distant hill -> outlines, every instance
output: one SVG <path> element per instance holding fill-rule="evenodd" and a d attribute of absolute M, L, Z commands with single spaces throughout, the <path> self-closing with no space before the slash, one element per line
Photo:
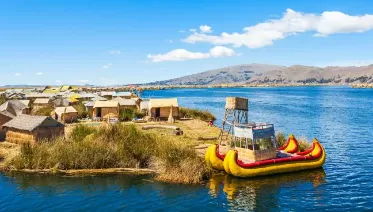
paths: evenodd
<path fill-rule="evenodd" d="M 353 66 L 344 67 L 332 66 L 321 68 L 322 67 L 295 65 L 290 67 L 264 64 L 246 64 L 242 65 L 231 66 L 223 68 L 207 71 L 200 73 L 173 79 L 149 83 L 149 85 L 205 85 L 228 84 L 246 84 L 269 83 L 283 84 L 300 83 L 331 83 L 335 84 L 356 83 L 373 83 L 373 65 L 357 67 Z"/>
<path fill-rule="evenodd" d="M 286 68 L 285 66 L 270 65 L 260 64 L 245 64 L 241 65 L 231 66 L 228 67 L 212 70 L 200 73 L 173 79 L 163 81 L 159 81 L 149 84 L 164 85 L 202 85 L 219 84 L 240 82 L 244 82 L 249 80 L 255 76 L 260 76 L 265 73 L 271 71 L 282 70 Z"/>

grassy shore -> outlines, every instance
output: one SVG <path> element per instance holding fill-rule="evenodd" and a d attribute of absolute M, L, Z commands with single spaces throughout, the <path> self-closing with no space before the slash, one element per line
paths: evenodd
<path fill-rule="evenodd" d="M 181 126 L 185 133 L 183 136 L 176 136 L 172 135 L 172 131 L 164 131 L 154 130 L 144 131 L 140 129 L 141 125 L 128 124 L 106 125 L 98 127 L 92 127 L 85 125 L 77 125 L 71 129 L 65 139 L 61 138 L 56 138 L 53 142 L 43 143 L 34 146 L 26 144 L 20 146 L 16 155 L 7 159 L 3 164 L 3 167 L 9 170 L 21 170 L 31 172 L 35 171 L 46 172 L 59 172 L 67 174 L 86 172 L 91 173 L 102 172 L 96 169 L 105 169 L 111 172 L 126 172 L 131 171 L 148 172 L 155 173 L 155 178 L 162 181 L 182 183 L 200 183 L 210 175 L 210 171 L 206 166 L 202 157 L 200 157 L 194 147 L 200 143 L 197 138 L 202 135 L 202 131 L 192 133 L 195 126 L 204 127 L 207 134 L 214 134 L 218 132 L 216 127 L 208 128 L 207 123 L 197 120 L 189 120 L 187 121 L 179 121 L 176 125 Z"/>
<path fill-rule="evenodd" d="M 205 164 L 203 157 L 206 147 L 216 142 L 220 131 L 218 127 L 209 127 L 207 123 L 198 119 L 178 121 L 173 125 L 179 127 L 184 133 L 180 136 L 173 135 L 173 131 L 169 129 L 159 129 L 141 130 L 142 126 L 156 123 L 143 123 L 139 124 L 125 123 L 114 125 L 103 124 L 96 127 L 81 124 L 69 125 L 66 130 L 65 138 L 57 138 L 52 142 L 48 142 L 35 145 L 20 145 L 4 142 L 0 144 L 0 169 L 13 170 L 19 170 L 27 172 L 50 173 L 58 173 L 70 175 L 121 173 L 153 174 L 156 180 L 168 182 L 196 184 L 202 182 L 210 176 L 211 171 Z M 287 141 L 287 137 L 282 133 L 277 133 L 278 146 L 282 146 Z M 310 144 L 302 139 L 298 139 L 302 150 L 309 148 Z M 217 139 L 202 140 L 201 137 Z M 161 121 L 160 125 L 170 125 Z"/>

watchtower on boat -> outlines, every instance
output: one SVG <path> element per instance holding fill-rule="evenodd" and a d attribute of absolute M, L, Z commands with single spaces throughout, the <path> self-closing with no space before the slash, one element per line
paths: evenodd
<path fill-rule="evenodd" d="M 222 121 L 222 125 L 220 135 L 220 139 L 219 146 L 220 144 L 219 152 L 224 155 L 227 153 L 231 146 L 233 131 L 235 125 L 244 125 L 248 123 L 248 99 L 246 98 L 234 97 L 227 97 L 226 100 L 225 110 L 225 114 L 223 119 Z"/>
<path fill-rule="evenodd" d="M 225 155 L 229 149 L 235 149 L 238 153 L 238 159 L 244 162 L 250 162 L 264 160 L 272 158 L 276 158 L 277 151 L 276 150 L 276 140 L 274 126 L 273 124 L 248 122 L 248 98 L 232 97 L 227 97 L 226 100 L 225 112 L 220 135 L 219 154 Z"/>

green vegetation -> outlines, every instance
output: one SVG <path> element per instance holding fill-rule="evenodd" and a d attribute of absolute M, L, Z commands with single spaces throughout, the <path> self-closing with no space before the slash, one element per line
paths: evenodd
<path fill-rule="evenodd" d="M 53 105 L 49 105 L 38 109 L 34 112 L 34 115 L 46 116 L 50 116 L 54 109 Z"/>
<path fill-rule="evenodd" d="M 124 168 L 147 168 L 156 170 L 157 173 L 156 178 L 163 181 L 182 183 L 200 183 L 209 176 L 210 172 L 206 166 L 203 158 L 199 157 L 194 149 L 182 141 L 171 137 L 161 137 L 153 133 L 145 132 L 140 130 L 133 125 L 116 124 L 118 125 L 105 126 L 96 128 L 83 125 L 79 125 L 73 129 L 70 135 L 65 139 L 61 138 L 57 138 L 52 142 L 41 143 L 38 145 L 32 145 L 24 144 L 21 148 L 20 154 L 16 156 L 6 164 L 8 168 L 23 169 L 58 169 L 62 170 L 81 169 Z"/>
<path fill-rule="evenodd" d="M 142 118 L 146 115 L 145 114 L 141 112 L 137 112 L 136 110 L 128 108 L 124 108 L 126 109 L 122 109 L 121 108 L 119 117 L 120 121 L 131 121 L 135 118 Z"/>
<path fill-rule="evenodd" d="M 4 96 L 0 95 L 0 105 L 4 104 L 6 102 L 6 98 Z"/>
<path fill-rule="evenodd" d="M 215 121 L 216 119 L 214 115 L 210 112 L 207 110 L 203 111 L 203 110 L 180 107 L 179 109 L 179 113 L 180 117 L 189 117 L 202 120 L 203 121 Z"/>
<path fill-rule="evenodd" d="M 82 102 L 79 102 L 73 106 L 74 108 L 78 113 L 78 118 L 80 119 L 89 117 L 87 118 L 91 118 L 92 114 L 93 113 L 89 113 L 89 110 L 88 112 L 85 106 Z"/>
<path fill-rule="evenodd" d="M 278 147 L 282 147 L 287 141 L 287 139 L 284 133 L 282 132 L 278 132 L 276 135 L 276 139 L 277 145 Z"/>

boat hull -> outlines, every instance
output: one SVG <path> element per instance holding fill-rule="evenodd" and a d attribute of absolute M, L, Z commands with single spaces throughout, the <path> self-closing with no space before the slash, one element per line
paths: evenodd
<path fill-rule="evenodd" d="M 208 166 L 211 168 L 224 171 L 224 164 L 223 166 L 224 158 L 227 156 L 225 155 L 220 155 L 219 152 L 219 145 L 212 145 L 208 147 L 208 148 L 205 155 L 205 160 Z"/>
<path fill-rule="evenodd" d="M 276 159 L 267 160 L 258 162 L 249 163 L 245 164 L 238 160 L 238 156 L 236 151 L 232 150 L 229 151 L 225 158 L 224 164 L 224 168 L 226 172 L 234 176 L 239 177 L 251 177 L 267 175 L 282 173 L 300 171 L 300 170 L 313 169 L 321 167 L 324 163 L 326 158 L 326 154 L 324 148 L 315 138 L 312 151 L 309 150 L 305 152 L 306 154 L 299 153 L 293 157 Z"/>

